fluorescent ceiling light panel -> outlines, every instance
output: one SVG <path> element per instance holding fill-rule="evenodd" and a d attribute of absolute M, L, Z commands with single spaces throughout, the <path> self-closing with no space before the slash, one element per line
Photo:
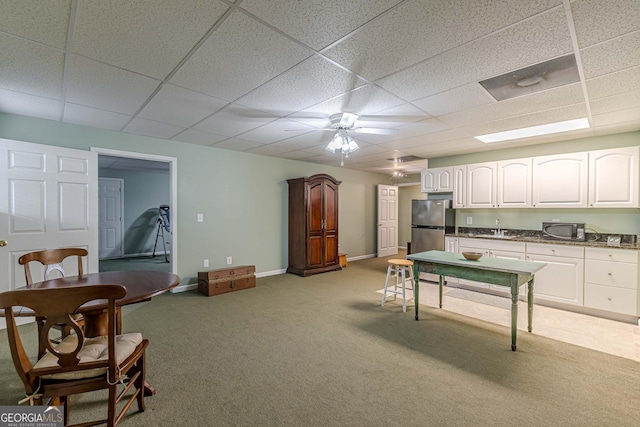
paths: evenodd
<path fill-rule="evenodd" d="M 571 120 L 547 124 L 501 132 L 477 136 L 475 138 L 485 143 L 489 143 L 510 140 L 526 138 L 536 136 L 558 133 L 589 128 L 589 122 L 587 118 L 580 118 Z"/>

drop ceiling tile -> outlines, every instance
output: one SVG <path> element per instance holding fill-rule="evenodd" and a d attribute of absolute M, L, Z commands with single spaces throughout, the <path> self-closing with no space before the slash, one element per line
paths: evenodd
<path fill-rule="evenodd" d="M 291 151 L 291 150 L 285 147 L 277 146 L 271 144 L 267 145 L 264 145 L 246 150 L 246 151 L 250 153 L 271 156 L 276 156 L 286 152 Z"/>
<path fill-rule="evenodd" d="M 258 142 L 245 140 L 238 138 L 230 138 L 214 145 L 212 147 L 238 151 L 246 151 L 250 149 L 262 146 L 263 144 Z"/>
<path fill-rule="evenodd" d="M 348 72 L 319 57 L 313 57 L 260 87 L 236 101 L 243 105 L 259 110 L 282 116 L 314 105 L 363 85 L 365 82 Z"/>
<path fill-rule="evenodd" d="M 316 129 L 305 124 L 287 119 L 279 119 L 242 134 L 241 136 L 243 139 L 260 142 L 267 144 L 281 140 L 288 139 L 301 134 L 316 130 Z"/>
<path fill-rule="evenodd" d="M 281 31 L 301 41 L 316 50 L 320 50 L 359 27 L 400 2 L 400 0 L 353 0 L 349 1 L 337 0 L 326 0 L 322 1 L 312 0 L 283 0 L 276 2 L 266 2 L 262 0 L 245 0 L 240 6 Z"/>
<path fill-rule="evenodd" d="M 414 137 L 401 140 L 396 140 L 383 143 L 379 145 L 388 149 L 403 150 L 415 147 L 444 143 L 468 137 L 469 135 L 462 130 L 458 129 L 448 130 Z"/>
<path fill-rule="evenodd" d="M 124 132 L 131 133 L 165 139 L 169 139 L 183 130 L 183 127 L 173 125 L 165 123 L 162 123 L 140 118 L 135 118 L 124 128 Z"/>
<path fill-rule="evenodd" d="M 584 98 L 581 83 L 575 83 L 573 84 L 564 86 L 515 98 L 513 98 L 442 116 L 438 118 L 453 127 L 464 126 L 499 120 L 531 113 L 538 111 L 553 109 L 584 102 Z"/>
<path fill-rule="evenodd" d="M 620 37 L 582 50 L 581 55 L 585 77 L 587 79 L 633 67 L 640 65 L 640 31 Z"/>
<path fill-rule="evenodd" d="M 374 80 L 463 44 L 472 40 L 503 28 L 560 4 L 561 0 L 543 0 L 520 2 L 518 7 L 514 7 L 509 0 L 481 1 L 454 0 L 445 2 L 408 1 L 329 50 L 326 55 L 369 80 Z"/>
<path fill-rule="evenodd" d="M 236 104 L 231 104 L 196 125 L 195 128 L 204 131 L 229 136 L 235 136 L 253 129 L 257 128 L 279 118 L 274 116 Z"/>
<path fill-rule="evenodd" d="M 557 8 L 480 39 L 471 42 L 376 82 L 391 92 L 411 101 L 429 96 L 467 84 L 515 70 L 572 52 L 572 45 L 563 9 Z"/>
<path fill-rule="evenodd" d="M 596 99 L 591 102 L 591 110 L 594 115 L 609 113 L 621 110 L 640 107 L 640 90 L 636 90 L 636 91 L 615 95 L 608 97 Z"/>
<path fill-rule="evenodd" d="M 623 123 L 618 123 L 611 125 L 603 125 L 599 126 L 594 129 L 594 135 L 607 135 L 620 133 L 633 132 L 640 131 L 640 123 L 633 121 L 635 122 Z"/>
<path fill-rule="evenodd" d="M 188 127 L 196 123 L 227 105 L 227 102 L 219 99 L 170 84 L 165 84 L 140 113 L 139 117 L 145 118 L 157 121 L 169 123 L 185 127 Z"/>
<path fill-rule="evenodd" d="M 333 132 L 315 131 L 299 135 L 297 135 L 290 138 L 281 140 L 273 143 L 276 146 L 289 148 L 291 150 L 298 150 L 321 145 L 326 147 L 335 134 Z"/>
<path fill-rule="evenodd" d="M 630 91 L 640 90 L 640 66 L 631 68 L 615 73 L 613 73 L 587 80 L 586 84 L 590 100 L 593 100 L 618 94 L 624 93 Z"/>
<path fill-rule="evenodd" d="M 2 1 L 0 19 L 0 31 L 16 35 L 60 49 L 64 49 L 66 45 L 69 19 L 71 7 L 71 0 L 8 0 Z"/>
<path fill-rule="evenodd" d="M 216 144 L 229 138 L 222 135 L 201 131 L 196 129 L 186 129 L 185 131 L 171 138 L 173 140 L 207 146 L 211 145 Z"/>
<path fill-rule="evenodd" d="M 160 82 L 153 79 L 81 57 L 72 55 L 67 78 L 68 84 L 66 101 L 74 103 L 126 114 L 134 114 L 143 104 L 157 87 Z"/>
<path fill-rule="evenodd" d="M 593 114 L 593 122 L 596 127 L 608 126 L 613 124 L 633 122 L 636 124 L 637 128 L 640 128 L 640 111 L 640 107 L 635 108 L 631 108 L 622 110 L 618 110 L 613 112 L 601 114 Z"/>
<path fill-rule="evenodd" d="M 127 115 L 80 105 L 67 102 L 65 103 L 63 121 L 68 123 L 110 130 L 121 130 L 127 124 L 131 117 Z"/>
<path fill-rule="evenodd" d="M 581 103 L 551 110 L 542 111 L 510 118 L 465 127 L 461 129 L 469 135 L 475 136 L 539 125 L 587 117 L 587 112 L 585 104 Z"/>
<path fill-rule="evenodd" d="M 176 73 L 170 80 L 173 83 L 226 100 L 233 101 L 258 86 L 267 82 L 310 56 L 313 52 L 239 12 L 233 12 L 230 16 Z"/>
<path fill-rule="evenodd" d="M 45 46 L 22 39 L 0 34 L 0 87 L 6 89 L 44 97 L 61 99 L 61 95 L 64 61 L 63 51 Z"/>
<path fill-rule="evenodd" d="M 491 104 L 496 102 L 479 83 L 473 83 L 462 86 L 434 95 L 417 100 L 412 103 L 433 116 L 439 116 L 487 104 Z"/>
<path fill-rule="evenodd" d="M 392 135 L 384 135 L 366 134 L 358 135 L 358 137 L 370 142 L 378 144 L 386 142 L 402 140 L 416 136 L 430 134 L 450 129 L 450 126 L 436 119 L 428 119 L 421 121 L 412 123 L 397 127 L 398 132 Z"/>
<path fill-rule="evenodd" d="M 61 115 L 62 107 L 61 101 L 36 96 L 3 89 L 0 88 L 0 112 L 52 120 L 59 120 Z"/>
<path fill-rule="evenodd" d="M 579 46 L 582 48 L 640 29 L 640 3 L 636 0 L 617 0 L 613 1 L 591 0 L 575 0 L 571 2 L 571 9 L 574 20 L 578 42 Z"/>
<path fill-rule="evenodd" d="M 292 160 L 307 160 L 318 155 L 310 153 L 309 153 L 302 150 L 294 150 L 296 151 L 292 151 L 280 154 L 278 157 L 287 159 Z"/>
<path fill-rule="evenodd" d="M 109 2 L 99 1 L 83 1 L 78 3 L 72 48 L 73 52 L 93 59 L 159 79 L 165 79 L 194 46 L 221 17 L 228 7 L 219 1 L 184 0 L 178 1 L 138 0 L 134 1 L 122 0 L 114 0 Z"/>

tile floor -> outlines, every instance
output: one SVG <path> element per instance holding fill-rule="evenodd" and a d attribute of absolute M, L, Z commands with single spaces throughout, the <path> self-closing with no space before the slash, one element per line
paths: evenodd
<path fill-rule="evenodd" d="M 561 341 L 630 359 L 640 361 L 640 327 L 636 324 L 628 323 L 575 313 L 540 305 L 534 303 L 533 333 Z M 510 326 L 510 298 L 491 296 L 477 292 L 452 287 L 444 289 L 443 309 L 501 325 Z M 438 284 L 421 280 L 420 291 L 420 304 L 434 307 L 438 307 Z M 523 300 L 519 303 L 518 318 L 518 330 L 527 331 L 527 305 Z M 385 304 L 402 304 L 400 297 L 394 302 L 390 296 Z M 411 300 L 407 305 L 407 311 L 413 311 L 414 306 Z M 412 296 L 411 291 L 407 291 L 407 298 Z M 383 293 L 381 288 L 378 292 Z"/>

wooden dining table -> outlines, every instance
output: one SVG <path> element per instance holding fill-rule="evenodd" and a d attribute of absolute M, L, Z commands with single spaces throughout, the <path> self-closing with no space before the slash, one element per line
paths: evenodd
<path fill-rule="evenodd" d="M 180 284 L 180 277 L 172 273 L 155 271 L 139 270 L 141 271 L 115 271 L 84 274 L 80 276 L 71 276 L 47 280 L 22 287 L 17 289 L 65 288 L 89 285 L 110 284 L 119 284 L 125 287 L 127 291 L 126 296 L 116 301 L 117 307 L 148 301 L 153 297 L 170 290 Z M 84 318 L 84 329 L 86 337 L 104 336 L 108 334 L 107 300 L 96 300 L 85 304 L 78 308 L 77 313 L 81 313 Z M 14 311 L 14 315 L 20 317 L 32 317 L 36 314 L 30 309 L 24 307 Z M 155 395 L 155 390 L 147 383 L 145 387 L 145 395 Z"/>

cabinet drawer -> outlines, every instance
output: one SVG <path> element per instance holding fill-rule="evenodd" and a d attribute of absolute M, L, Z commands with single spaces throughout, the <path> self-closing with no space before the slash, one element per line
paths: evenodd
<path fill-rule="evenodd" d="M 459 238 L 459 246 L 464 246 L 468 248 L 486 249 L 515 252 L 520 252 L 524 253 L 526 245 L 524 242 L 515 242 L 477 238 Z"/>
<path fill-rule="evenodd" d="M 587 247 L 585 250 L 585 258 L 598 260 L 619 262 L 636 263 L 638 262 L 638 251 L 634 250 L 617 249 L 609 248 L 595 248 Z"/>
<path fill-rule="evenodd" d="M 526 250 L 527 254 L 534 254 L 551 256 L 555 256 L 575 258 L 584 258 L 584 248 L 580 247 L 564 245 L 543 244 L 531 243 L 526 243 Z"/>
<path fill-rule="evenodd" d="M 585 282 L 622 288 L 637 290 L 638 286 L 637 281 L 638 277 L 637 270 L 637 264 L 616 262 L 611 262 L 596 260 L 588 260 L 585 264 Z"/>
<path fill-rule="evenodd" d="M 633 290 L 587 283 L 585 284 L 584 305 L 587 307 L 609 311 L 624 314 L 633 315 L 637 315 L 637 291 Z"/>

